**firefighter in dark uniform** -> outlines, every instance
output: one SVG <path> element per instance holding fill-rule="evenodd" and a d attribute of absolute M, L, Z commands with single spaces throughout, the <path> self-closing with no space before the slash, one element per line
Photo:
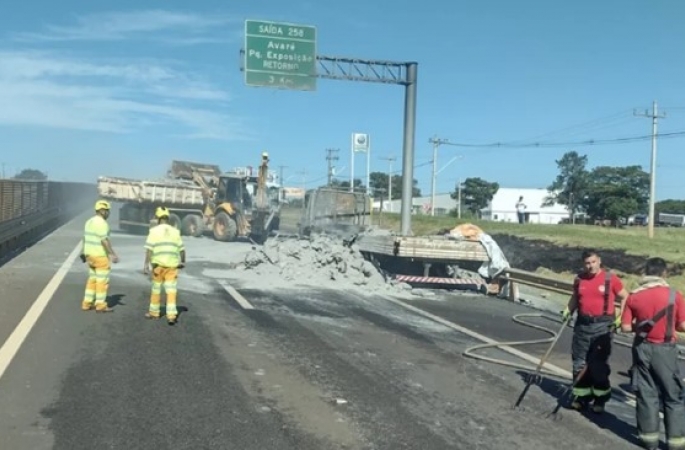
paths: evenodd
<path fill-rule="evenodd" d="M 678 365 L 678 350 L 676 346 L 676 331 L 685 331 L 685 302 L 682 295 L 668 285 L 664 279 L 667 269 L 666 262 L 660 258 L 649 258 L 645 266 L 645 275 L 638 288 L 631 292 L 627 300 L 622 316 L 621 327 L 624 332 L 636 332 L 632 348 L 633 358 L 633 385 L 636 395 L 636 418 L 638 434 L 646 449 L 657 449 L 659 444 L 660 413 L 660 403 L 663 403 L 664 419 L 668 450 L 685 449 L 685 400 L 683 394 L 683 384 Z"/>
<path fill-rule="evenodd" d="M 582 253 L 584 270 L 578 274 L 574 281 L 574 292 L 563 315 L 566 320 L 577 310 L 577 316 L 573 332 L 572 351 L 573 377 L 574 379 L 572 408 L 578 410 L 586 409 L 592 402 L 592 410 L 596 413 L 603 413 L 605 404 L 611 396 L 609 357 L 611 353 L 612 334 L 620 324 L 620 319 L 627 294 L 620 279 L 609 271 L 602 268 L 600 255 L 594 250 L 587 250 Z M 618 299 L 622 304 L 617 316 L 615 304 Z"/>

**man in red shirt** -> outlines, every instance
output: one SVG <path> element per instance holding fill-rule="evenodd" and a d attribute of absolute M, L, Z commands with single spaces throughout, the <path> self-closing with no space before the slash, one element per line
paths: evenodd
<path fill-rule="evenodd" d="M 638 435 L 648 449 L 657 449 L 659 444 L 660 402 L 664 404 L 664 419 L 668 445 L 668 449 L 685 449 L 685 408 L 682 379 L 679 373 L 678 358 L 678 350 L 676 346 L 676 331 L 685 331 L 685 302 L 682 295 L 668 285 L 664 279 L 667 269 L 666 262 L 660 258 L 651 258 L 646 262 L 645 275 L 638 288 L 631 292 L 622 315 L 621 326 L 623 331 L 637 333 L 633 345 L 633 386 L 636 393 L 636 411 Z"/>
<path fill-rule="evenodd" d="M 622 312 L 627 294 L 620 279 L 609 271 L 602 269 L 601 258 L 596 250 L 587 250 L 582 253 L 584 270 L 578 274 L 574 282 L 574 291 L 563 314 L 565 319 L 569 318 L 574 312 L 578 313 L 575 323 L 573 335 L 572 349 L 573 376 L 574 380 L 572 409 L 583 410 L 593 402 L 592 408 L 595 413 L 603 413 L 606 402 L 611 398 L 610 369 L 608 361 L 611 353 L 612 331 L 618 326 L 615 305 L 616 300 L 620 300 Z"/>

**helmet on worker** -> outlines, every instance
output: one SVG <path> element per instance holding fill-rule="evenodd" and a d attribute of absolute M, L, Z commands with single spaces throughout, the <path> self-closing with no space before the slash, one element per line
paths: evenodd
<path fill-rule="evenodd" d="M 163 206 L 161 206 L 156 209 L 155 213 L 155 217 L 158 219 L 168 219 L 170 215 L 169 209 Z"/>
<path fill-rule="evenodd" d="M 106 219 L 109 215 L 111 208 L 111 207 L 110 203 L 104 200 L 98 200 L 95 204 L 94 209 L 96 213 L 102 216 Z"/>
<path fill-rule="evenodd" d="M 107 201 L 103 200 L 98 200 L 95 204 L 95 208 L 94 206 L 95 211 L 105 210 L 109 210 L 111 209 L 111 205 Z"/>

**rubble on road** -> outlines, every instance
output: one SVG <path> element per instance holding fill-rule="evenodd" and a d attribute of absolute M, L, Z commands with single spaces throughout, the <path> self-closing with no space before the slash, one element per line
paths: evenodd
<path fill-rule="evenodd" d="M 345 245 L 344 241 L 325 235 L 313 235 L 308 239 L 271 239 L 262 247 L 254 247 L 245 257 L 243 264 L 244 270 L 252 271 L 263 277 L 278 277 L 285 281 L 328 288 L 332 284 L 344 289 L 348 288 L 363 291 L 370 294 L 382 292 L 391 293 L 412 292 L 412 287 L 408 284 L 386 279 L 372 263 L 364 258 L 356 245 Z"/>

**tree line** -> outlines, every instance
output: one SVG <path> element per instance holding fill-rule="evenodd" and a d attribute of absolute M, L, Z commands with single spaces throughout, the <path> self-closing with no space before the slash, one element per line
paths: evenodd
<path fill-rule="evenodd" d="M 556 161 L 558 175 L 547 188 L 548 194 L 542 206 L 550 206 L 556 203 L 566 206 L 569 211 L 569 216 L 584 216 L 593 220 L 608 220 L 617 221 L 638 214 L 647 214 L 649 194 L 650 175 L 638 165 L 618 166 L 598 166 L 588 170 L 588 155 L 582 155 L 575 151 L 569 151 Z M 477 216 L 487 206 L 499 189 L 499 184 L 479 178 L 468 178 L 456 186 L 451 196 L 454 200 L 458 198 L 460 187 L 463 206 Z M 664 213 L 685 214 L 685 200 L 668 199 L 655 203 L 655 213 Z"/>
<path fill-rule="evenodd" d="M 547 188 L 548 194 L 541 206 L 550 206 L 556 203 L 567 207 L 570 215 L 583 215 L 591 219 L 615 221 L 636 214 L 644 213 L 647 209 L 650 177 L 639 165 L 619 166 L 598 166 L 590 170 L 587 167 L 589 158 L 574 151 L 569 151 L 555 161 L 559 171 L 558 175 Z M 455 191 L 451 195 L 453 199 L 457 199 L 461 189 L 461 197 L 464 207 L 476 216 L 487 206 L 499 189 L 499 184 L 476 177 L 466 179 L 455 187 Z M 681 206 L 685 211 L 685 201 Z"/>
<path fill-rule="evenodd" d="M 556 203 L 566 206 L 569 211 L 569 216 L 584 217 L 594 220 L 609 220 L 616 221 L 638 214 L 646 214 L 648 208 L 650 175 L 638 165 L 618 166 L 598 166 L 588 170 L 588 155 L 582 155 L 575 151 L 568 151 L 562 157 L 555 161 L 559 173 L 547 188 L 548 194 L 542 206 L 550 206 Z M 475 217 L 480 217 L 481 210 L 485 209 L 501 187 L 498 182 L 489 181 L 479 177 L 469 177 L 456 184 L 450 197 L 456 201 L 461 198 L 462 210 Z M 370 195 L 387 198 L 388 183 L 389 179 L 392 187 L 392 200 L 400 199 L 402 191 L 402 178 L 399 174 L 390 176 L 382 172 L 373 172 L 369 175 L 370 183 Z M 655 203 L 656 213 L 685 214 L 685 200 L 669 199 Z M 333 186 L 345 189 L 349 188 L 349 181 L 333 180 Z M 415 178 L 413 197 L 421 197 L 421 191 Z M 360 179 L 355 179 L 355 187 L 360 191 L 367 190 Z"/>

